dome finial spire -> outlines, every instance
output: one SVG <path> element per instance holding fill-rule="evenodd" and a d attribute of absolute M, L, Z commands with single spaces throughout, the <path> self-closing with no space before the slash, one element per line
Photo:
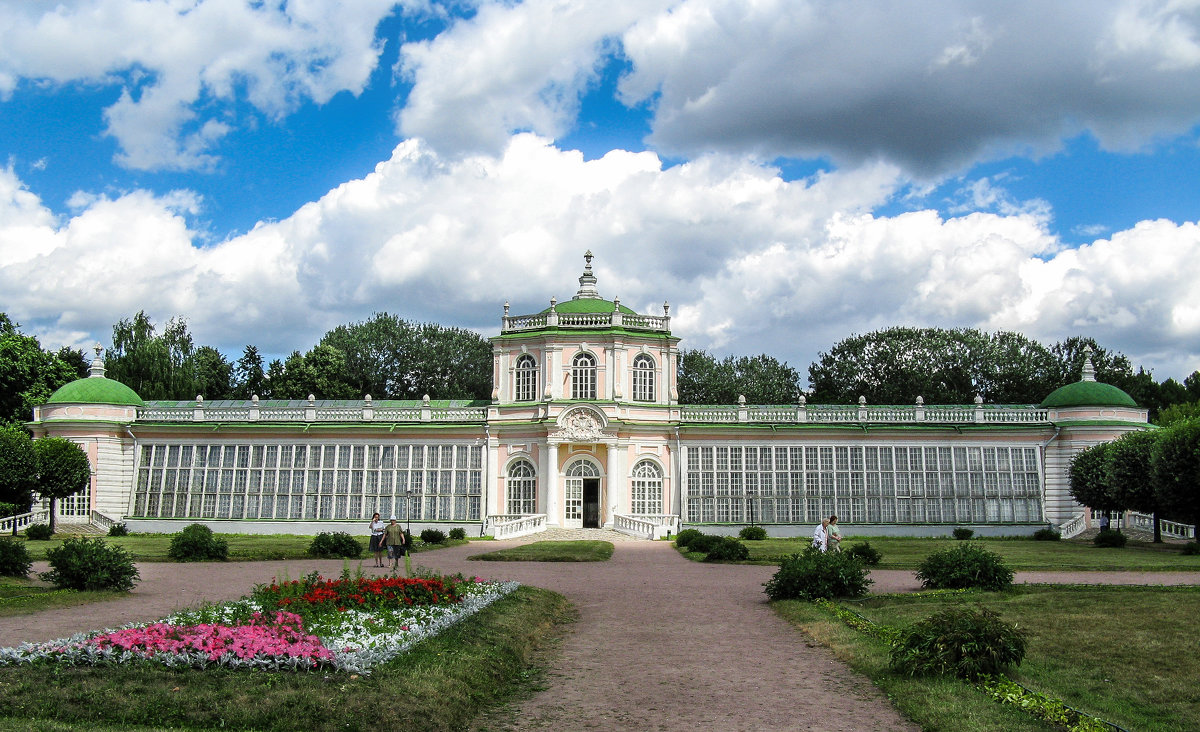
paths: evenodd
<path fill-rule="evenodd" d="M 1083 350 L 1084 356 L 1084 364 L 1083 364 L 1081 381 L 1088 382 L 1095 382 L 1095 370 L 1091 360 L 1092 350 L 1091 345 L 1085 345 Z"/>
<path fill-rule="evenodd" d="M 585 253 L 584 257 L 585 261 L 585 268 L 583 273 L 579 278 L 580 287 L 573 299 L 592 298 L 598 299 L 600 296 L 596 287 L 596 279 L 592 272 L 591 261 L 594 257 L 593 253 L 589 249 Z"/>
<path fill-rule="evenodd" d="M 95 357 L 90 365 L 89 372 L 89 377 L 104 378 L 106 373 L 105 365 L 101 357 L 103 348 L 98 342 L 94 347 Z"/>

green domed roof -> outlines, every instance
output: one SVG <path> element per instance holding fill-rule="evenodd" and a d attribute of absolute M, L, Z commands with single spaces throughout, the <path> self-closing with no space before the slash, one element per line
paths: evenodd
<path fill-rule="evenodd" d="M 1138 407 L 1136 403 L 1126 392 L 1117 387 L 1099 382 L 1085 380 L 1063 386 L 1055 390 L 1042 401 L 1040 407 L 1106 406 Z"/>
<path fill-rule="evenodd" d="M 61 387 L 50 396 L 47 403 L 87 403 L 144 406 L 143 400 L 128 386 L 118 381 L 98 376 L 92 376 L 73 381 Z"/>
<path fill-rule="evenodd" d="M 566 301 L 556 304 L 555 309 L 558 313 L 613 313 L 617 306 L 614 302 L 598 298 L 580 298 Z M 637 315 L 636 311 L 620 304 L 620 311 L 624 314 Z M 548 313 L 551 308 L 546 308 L 541 313 Z"/>

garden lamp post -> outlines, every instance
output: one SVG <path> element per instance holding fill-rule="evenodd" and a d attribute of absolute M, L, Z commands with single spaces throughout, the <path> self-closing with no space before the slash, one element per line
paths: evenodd
<path fill-rule="evenodd" d="M 407 533 L 410 538 L 411 536 L 411 520 L 412 506 L 411 502 L 412 496 L 412 491 L 410 486 L 406 490 L 407 501 L 406 505 L 407 525 Z"/>

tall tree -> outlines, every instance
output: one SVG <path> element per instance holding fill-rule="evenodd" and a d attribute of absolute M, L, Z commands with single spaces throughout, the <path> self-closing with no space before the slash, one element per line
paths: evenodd
<path fill-rule="evenodd" d="M 1158 494 L 1151 466 L 1151 454 L 1158 432 L 1146 430 L 1127 433 L 1110 443 L 1106 451 L 1106 479 L 1107 491 L 1121 507 L 1153 515 L 1154 543 L 1161 543 L 1161 536 Z"/>
<path fill-rule="evenodd" d="M 211 346 L 201 346 L 195 350 L 192 359 L 192 365 L 197 392 L 204 395 L 206 399 L 228 399 L 233 397 L 232 375 L 234 366 L 221 353 Z"/>
<path fill-rule="evenodd" d="M 0 424 L 19 424 L 31 419 L 33 407 L 46 401 L 53 392 L 61 386 L 79 377 L 74 366 L 56 354 L 43 350 L 37 338 L 21 333 L 18 325 L 5 314 L 0 312 Z"/>
<path fill-rule="evenodd" d="M 1072 459 L 1069 469 L 1069 489 L 1073 498 L 1082 505 L 1105 512 L 1122 510 L 1126 507 L 1120 503 L 1119 499 L 1109 488 L 1107 456 L 1111 443 L 1101 443 L 1082 450 Z"/>
<path fill-rule="evenodd" d="M 168 321 L 162 335 L 158 335 L 153 323 L 144 311 L 139 311 L 133 318 L 120 320 L 113 328 L 113 345 L 106 359 L 107 377 L 123 382 L 145 399 L 167 399 L 178 400 L 191 399 L 198 394 L 194 368 L 194 345 L 183 318 L 173 318 Z"/>
<path fill-rule="evenodd" d="M 0 425 L 0 502 L 13 505 L 11 515 L 28 511 L 32 501 L 32 494 L 37 485 L 37 461 L 30 436 L 27 432 L 14 426 Z M 13 536 L 17 532 L 14 523 Z"/>
<path fill-rule="evenodd" d="M 234 368 L 234 398 L 248 399 L 256 395 L 265 397 L 264 389 L 266 380 L 263 358 L 256 347 L 252 345 L 246 345 L 242 357 L 238 360 Z"/>
<path fill-rule="evenodd" d="M 677 379 L 680 404 L 732 404 L 737 402 L 739 396 L 745 396 L 749 404 L 796 404 L 801 393 L 799 373 L 787 364 L 765 354 L 751 357 L 728 357 L 719 360 L 702 350 L 682 351 L 679 360 Z"/>
<path fill-rule="evenodd" d="M 69 440 L 59 437 L 44 437 L 33 442 L 33 449 L 37 463 L 37 491 L 41 497 L 49 499 L 50 527 L 52 533 L 55 529 L 57 501 L 86 489 L 90 481 L 91 469 L 87 456 L 79 446 Z"/>
<path fill-rule="evenodd" d="M 1196 536 L 1200 541 L 1200 419 L 1191 419 L 1178 422 L 1163 430 L 1156 440 L 1151 453 L 1151 464 L 1160 503 L 1170 516 L 1192 521 L 1195 526 Z"/>

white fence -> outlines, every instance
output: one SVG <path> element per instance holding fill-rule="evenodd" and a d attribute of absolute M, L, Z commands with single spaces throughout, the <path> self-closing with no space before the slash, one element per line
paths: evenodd
<path fill-rule="evenodd" d="M 1068 539 L 1079 535 L 1088 528 L 1088 523 L 1086 519 L 1086 514 L 1081 513 L 1059 526 L 1058 529 L 1062 539 Z"/>
<path fill-rule="evenodd" d="M 545 531 L 547 518 L 546 514 L 501 514 L 488 517 L 488 532 L 496 539 L 511 539 Z"/>
<path fill-rule="evenodd" d="M 49 524 L 49 509 L 39 509 L 31 512 L 21 514 L 0 519 L 0 535 L 9 534 L 22 530 L 33 524 Z"/>
<path fill-rule="evenodd" d="M 614 514 L 613 528 L 618 532 L 641 538 L 655 540 L 665 537 L 669 533 L 678 533 L 679 520 L 677 516 L 670 514 Z"/>
<path fill-rule="evenodd" d="M 724 406 L 682 406 L 681 421 L 685 423 L 808 423 L 825 424 L 848 423 L 896 424 L 1048 424 L 1048 410 L 1034 407 L 1010 406 L 1001 407 L 967 406 L 926 406 L 919 404 L 910 406 L 823 405 L 800 404 L 796 406 L 772 406 L 750 405 Z"/>
<path fill-rule="evenodd" d="M 1160 532 L 1165 537 L 1180 539 L 1191 540 L 1195 539 L 1194 526 L 1166 520 L 1160 519 Z M 1153 532 L 1153 515 L 1129 511 L 1128 517 L 1129 525 L 1133 528 L 1149 532 Z"/>

